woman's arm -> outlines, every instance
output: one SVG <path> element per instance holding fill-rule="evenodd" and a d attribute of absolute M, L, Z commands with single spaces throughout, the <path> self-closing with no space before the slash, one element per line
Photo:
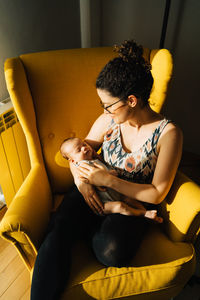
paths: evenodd
<path fill-rule="evenodd" d="M 105 133 L 106 133 L 110 124 L 112 120 L 109 114 L 105 113 L 104 113 L 98 117 L 98 118 L 94 123 L 85 139 L 85 140 L 93 149 L 97 151 L 99 149 L 103 142 Z"/>
<path fill-rule="evenodd" d="M 83 196 L 86 202 L 95 213 L 101 214 L 103 211 L 103 205 L 101 201 L 96 193 L 95 189 L 91 184 L 87 183 L 83 179 L 81 180 L 78 172 L 77 171 L 77 167 L 75 167 L 70 161 L 70 169 L 72 174 L 74 178 L 74 182 L 76 185 L 78 189 Z M 111 120 L 110 116 L 106 115 L 107 114 L 103 114 L 99 116 L 99 117 L 94 123 L 89 132 L 85 140 L 88 144 L 96 150 L 100 147 L 103 141 L 104 135 L 106 132 L 108 127 Z"/>
<path fill-rule="evenodd" d="M 98 118 L 94 123 L 91 128 L 88 134 L 85 139 L 85 140 L 93 149 L 97 151 L 99 149 L 103 142 L 104 136 L 106 132 L 111 121 L 111 117 L 107 114 L 103 114 L 98 117 Z M 74 181 L 77 186 L 81 181 L 77 169 L 73 164 L 74 163 L 70 163 L 70 169 L 74 178 Z"/>
<path fill-rule="evenodd" d="M 109 187 L 128 197 L 144 202 L 150 203 L 157 204 L 161 203 L 166 196 L 171 186 L 173 181 L 181 158 L 182 150 L 182 143 L 183 139 L 181 130 L 177 127 L 172 124 L 168 124 L 168 128 L 165 133 L 160 136 L 158 147 L 159 153 L 153 179 L 151 184 L 139 184 L 127 181 L 114 176 L 113 176 L 104 170 L 96 167 L 86 166 L 79 168 L 80 173 L 83 177 L 88 179 L 91 184 L 104 186 Z"/>

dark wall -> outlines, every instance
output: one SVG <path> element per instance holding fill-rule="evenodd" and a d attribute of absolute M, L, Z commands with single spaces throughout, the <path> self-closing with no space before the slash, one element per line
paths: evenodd
<path fill-rule="evenodd" d="M 59 0 L 55 1 L 49 0 L 0 0 L 0 101 L 8 96 L 5 84 L 3 66 L 5 59 L 25 53 L 48 50 L 81 47 L 81 33 L 85 33 L 87 43 L 83 43 L 85 47 L 96 46 L 109 46 L 133 37 L 139 43 L 150 48 L 158 48 L 159 44 L 166 0 Z M 174 70 L 166 104 L 164 108 L 164 113 L 182 128 L 184 136 L 184 148 L 189 151 L 200 154 L 199 128 L 198 124 L 200 108 L 199 94 L 200 88 L 200 57 L 199 53 L 200 45 L 200 0 L 172 0 L 171 5 L 166 36 L 165 47 L 172 52 L 174 63 Z M 88 23 L 90 26 L 90 31 L 87 36 Z M 83 6 L 86 10 L 84 19 Z M 88 14 L 91 20 L 88 21 Z M 82 26 L 80 31 L 80 22 Z"/>
<path fill-rule="evenodd" d="M 76 48 L 81 46 L 80 37 L 80 19 L 79 0 L 60 0 L 56 1 L 50 0 L 0 0 L 0 101 L 8 96 L 5 84 L 3 68 L 4 62 L 6 58 L 16 56 L 25 53 L 68 48 Z"/>

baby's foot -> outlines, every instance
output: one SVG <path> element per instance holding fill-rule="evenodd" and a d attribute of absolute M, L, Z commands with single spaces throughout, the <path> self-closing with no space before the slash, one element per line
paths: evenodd
<path fill-rule="evenodd" d="M 163 222 L 163 218 L 162 217 L 158 217 L 157 215 L 157 211 L 155 210 L 148 210 L 146 211 L 144 216 L 155 221 L 159 223 L 162 223 Z"/>

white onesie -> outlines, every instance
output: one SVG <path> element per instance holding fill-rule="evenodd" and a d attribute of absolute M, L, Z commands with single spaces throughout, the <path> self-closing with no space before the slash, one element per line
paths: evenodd
<path fill-rule="evenodd" d="M 122 195 L 114 190 L 110 188 L 106 188 L 106 190 L 104 191 L 99 190 L 98 187 L 94 187 L 96 188 L 96 191 L 100 198 L 103 203 L 110 201 L 122 201 Z M 99 165 L 104 167 L 105 170 L 111 170 L 114 168 L 110 168 L 107 166 L 102 162 L 98 159 L 93 159 L 95 160 L 81 160 L 80 162 L 73 164 L 77 167 L 82 163 L 84 162 L 89 164 L 90 165 L 94 165 L 94 163 L 99 164 Z"/>

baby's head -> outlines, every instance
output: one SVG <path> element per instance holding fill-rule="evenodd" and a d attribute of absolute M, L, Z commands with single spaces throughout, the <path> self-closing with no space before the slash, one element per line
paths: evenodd
<path fill-rule="evenodd" d="M 94 153 L 94 152 L 93 148 L 84 141 L 83 142 L 80 138 L 72 137 L 74 138 L 69 138 L 64 140 L 60 148 L 60 151 L 62 155 L 65 159 L 70 160 L 75 162 L 79 162 L 82 160 L 89 160 L 93 159 Z"/>

